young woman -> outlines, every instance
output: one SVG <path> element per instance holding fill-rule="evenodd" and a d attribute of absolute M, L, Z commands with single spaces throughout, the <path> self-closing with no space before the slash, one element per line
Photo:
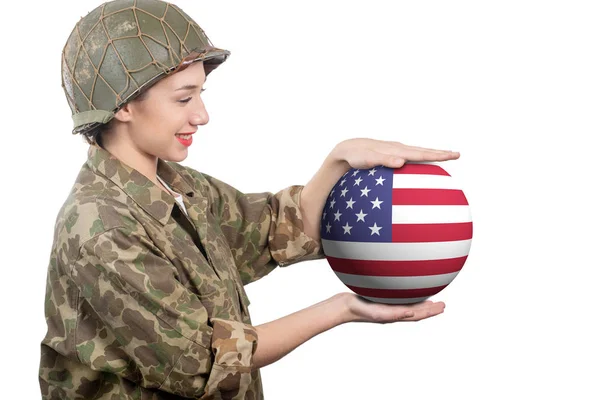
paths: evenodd
<path fill-rule="evenodd" d="M 252 326 L 244 285 L 263 277 L 277 267 L 323 257 L 319 234 L 320 217 L 330 189 L 348 169 L 384 165 L 397 168 L 407 160 L 446 160 L 458 158 L 459 154 L 363 138 L 343 141 L 334 148 L 307 186 L 294 185 L 275 193 L 243 193 L 213 177 L 177 163 L 185 159 L 195 131 L 210 121 L 200 94 L 207 75 L 226 59 L 230 52 L 213 47 L 201 28 L 177 6 L 157 0 L 116 0 L 101 5 L 77 23 L 63 51 L 63 83 L 75 125 L 73 133 L 84 135 L 91 147 L 70 194 L 58 214 L 48 272 L 46 306 L 47 333 L 41 344 L 40 387 L 44 399 L 161 399 L 190 398 L 213 399 L 263 399 L 259 368 L 274 362 L 319 333 L 346 322 L 357 321 L 384 323 L 428 318 L 443 312 L 444 304 L 429 301 L 409 306 L 370 303 L 351 293 L 341 293 L 312 306 L 261 326 Z"/>

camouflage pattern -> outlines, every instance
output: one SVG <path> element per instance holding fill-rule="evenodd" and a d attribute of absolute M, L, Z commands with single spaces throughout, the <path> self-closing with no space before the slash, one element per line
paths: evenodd
<path fill-rule="evenodd" d="M 48 330 L 42 342 L 39 379 L 43 399 L 263 399 L 260 371 L 251 364 L 259 340 L 248 311 L 249 301 L 243 286 L 266 275 L 276 267 L 324 257 L 321 245 L 304 233 L 299 203 L 302 186 L 291 186 L 274 194 L 268 192 L 244 194 L 215 178 L 179 164 L 158 159 L 157 174 L 174 190 L 182 195 L 189 217 L 175 205 L 175 199 L 143 175 L 96 145 L 91 145 L 71 192 L 58 213 L 48 271 L 45 311 Z"/>

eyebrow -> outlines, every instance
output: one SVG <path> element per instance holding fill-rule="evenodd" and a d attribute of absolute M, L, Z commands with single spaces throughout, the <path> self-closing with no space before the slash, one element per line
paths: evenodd
<path fill-rule="evenodd" d="M 192 85 L 188 84 L 188 85 L 183 86 L 177 89 L 175 89 L 175 91 L 184 90 L 190 90 L 198 88 L 198 86 L 196 85 Z"/>
<path fill-rule="evenodd" d="M 187 84 L 177 89 L 175 89 L 175 91 L 186 90 L 190 90 L 197 89 L 198 87 L 198 85 Z M 206 83 L 206 79 L 205 82 L 203 83 Z"/>

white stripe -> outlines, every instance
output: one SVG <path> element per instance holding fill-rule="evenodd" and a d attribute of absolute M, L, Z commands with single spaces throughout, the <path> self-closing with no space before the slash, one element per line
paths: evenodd
<path fill-rule="evenodd" d="M 414 188 L 437 189 L 451 189 L 460 190 L 462 189 L 455 184 L 457 183 L 451 176 L 441 175 L 415 174 L 393 174 L 393 188 Z"/>
<path fill-rule="evenodd" d="M 392 224 L 399 224 L 455 223 L 472 222 L 472 218 L 469 205 L 392 205 Z"/>
<path fill-rule="evenodd" d="M 409 304 L 416 303 L 424 301 L 432 296 L 413 298 L 381 298 L 365 296 L 360 296 L 366 299 L 370 300 L 374 302 L 388 304 Z"/>
<path fill-rule="evenodd" d="M 378 289 L 414 289 L 429 288 L 448 285 L 458 274 L 458 272 L 444 274 L 425 276 L 396 277 L 392 276 L 375 276 L 361 275 L 342 273 L 334 271 L 340 280 L 347 285 L 365 288 Z"/>
<path fill-rule="evenodd" d="M 359 242 L 337 241 L 325 239 L 321 239 L 324 251 L 327 256 L 332 257 L 359 260 L 390 260 L 401 261 L 424 260 L 432 260 L 452 258 L 467 256 L 469 252 L 472 239 L 454 241 L 440 242 L 393 243 L 385 242 Z"/>

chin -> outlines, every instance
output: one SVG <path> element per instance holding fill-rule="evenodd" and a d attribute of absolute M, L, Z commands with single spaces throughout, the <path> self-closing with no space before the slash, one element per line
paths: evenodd
<path fill-rule="evenodd" d="M 184 149 L 186 150 L 171 153 L 177 155 L 174 157 L 169 157 L 168 159 L 166 158 L 164 159 L 165 161 L 180 162 L 186 159 L 188 155 L 187 149 Z"/>

